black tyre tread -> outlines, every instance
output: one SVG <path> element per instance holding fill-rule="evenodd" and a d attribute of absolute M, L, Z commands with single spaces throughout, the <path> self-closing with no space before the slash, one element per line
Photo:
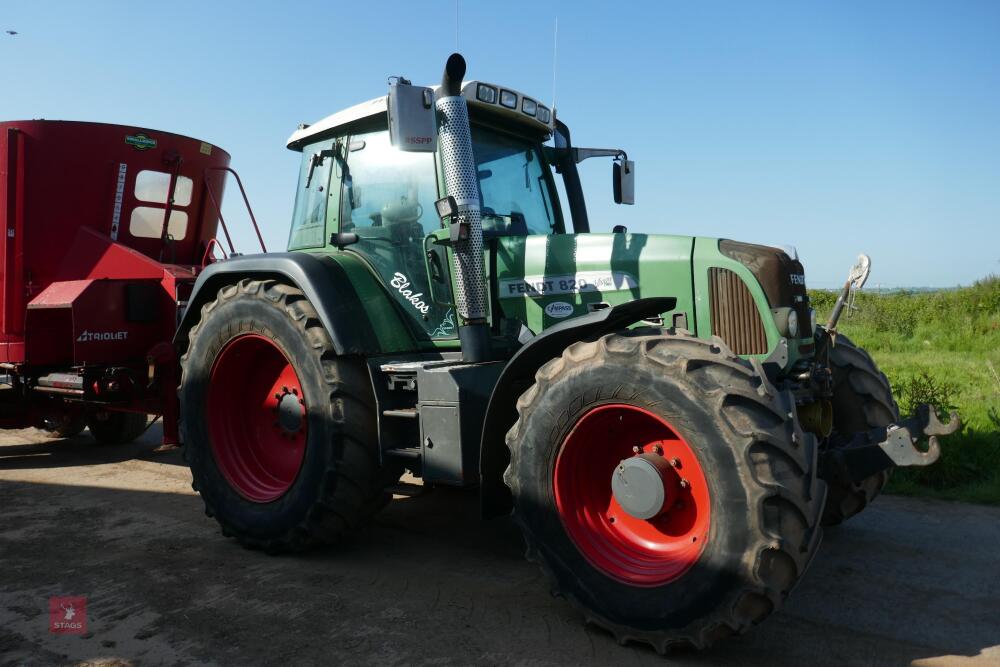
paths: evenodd
<path fill-rule="evenodd" d="M 830 361 L 834 377 L 834 408 L 835 430 L 838 435 L 849 440 L 853 434 L 883 427 L 899 421 L 900 415 L 888 378 L 880 370 L 868 352 L 854 344 L 847 336 L 837 333 L 835 346 L 831 350 Z M 835 480 L 829 480 L 828 497 L 823 518 L 824 525 L 831 526 L 839 524 L 864 510 L 883 490 L 891 475 L 891 468 L 871 476 L 856 484 Z"/>
<path fill-rule="evenodd" d="M 822 535 L 820 519 L 825 498 L 825 484 L 816 476 L 818 457 L 815 439 L 801 429 L 794 411 L 794 400 L 788 392 L 781 393 L 732 352 L 721 339 L 702 340 L 683 330 L 673 329 L 639 329 L 608 335 L 594 342 L 576 342 L 537 371 L 535 383 L 517 401 L 518 420 L 505 437 L 512 459 L 504 477 L 515 498 L 514 520 L 521 526 L 527 545 L 527 558 L 539 564 L 554 586 L 553 593 L 566 598 L 584 614 L 587 622 L 609 631 L 621 645 L 632 641 L 648 644 L 663 655 L 674 648 L 705 648 L 725 637 L 741 634 L 781 607 L 785 599 L 806 570 L 818 548 Z M 761 508 L 754 538 L 755 562 L 744 559 L 743 587 L 735 591 L 714 612 L 679 629 L 648 631 L 620 625 L 587 609 L 570 591 L 559 590 L 557 577 L 538 549 L 517 508 L 518 480 L 515 474 L 523 417 L 551 381 L 569 367 L 600 357 L 641 354 L 711 401 L 735 437 L 743 442 L 746 459 L 752 470 L 751 503 Z M 774 453 L 754 460 L 755 450 Z M 609 388 L 609 398 L 615 397 L 620 388 Z"/>
<path fill-rule="evenodd" d="M 148 426 L 148 415 L 139 413 L 111 412 L 106 420 L 99 420 L 95 416 L 88 419 L 87 424 L 93 437 L 101 444 L 110 445 L 125 444 L 133 441 L 143 434 Z"/>
<path fill-rule="evenodd" d="M 377 435 L 374 430 L 374 399 L 371 394 L 369 377 L 361 362 L 337 355 L 315 309 L 299 289 L 275 280 L 243 279 L 236 284 L 223 287 L 215 298 L 202 306 L 200 317 L 189 333 L 189 346 L 181 358 L 182 370 L 180 392 L 182 401 L 190 352 L 203 324 L 216 307 L 228 300 L 248 297 L 262 299 L 288 316 L 301 331 L 302 337 L 321 361 L 331 405 L 329 414 L 342 446 L 339 456 L 332 457 L 316 502 L 297 525 L 291 525 L 284 534 L 266 539 L 244 534 L 213 509 L 208 498 L 202 493 L 207 515 L 217 519 L 224 535 L 234 538 L 246 547 L 264 550 L 269 553 L 298 552 L 314 545 L 336 543 L 349 537 L 389 500 L 385 491 L 390 477 L 374 456 Z M 184 446 L 183 458 L 190 464 L 190 450 Z M 192 482 L 192 489 L 200 492 L 198 478 Z"/>

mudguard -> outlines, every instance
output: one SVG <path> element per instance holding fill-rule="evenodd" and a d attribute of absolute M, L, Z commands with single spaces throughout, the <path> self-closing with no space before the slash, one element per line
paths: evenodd
<path fill-rule="evenodd" d="M 199 319 L 202 305 L 215 298 L 218 290 L 243 278 L 276 278 L 288 282 L 302 291 L 317 311 L 338 355 L 362 355 L 379 353 L 378 338 L 371 323 L 365 313 L 365 309 L 341 264 L 328 257 L 297 252 L 240 256 L 210 265 L 198 277 L 174 339 L 175 344 L 182 349 L 186 348 L 189 331 Z"/>
<path fill-rule="evenodd" d="M 513 508 L 509 490 L 503 481 L 503 474 L 509 462 L 509 454 L 504 441 L 506 434 L 517 419 L 516 402 L 519 396 L 533 384 L 535 373 L 545 362 L 561 354 L 564 349 L 574 342 L 585 340 L 594 340 L 606 334 L 626 328 L 644 319 L 657 317 L 676 308 L 676 299 L 672 297 L 654 297 L 637 300 L 564 321 L 547 329 L 519 349 L 503 370 L 492 392 L 484 421 L 480 447 L 480 473 L 482 510 L 485 518 L 507 514 Z"/>

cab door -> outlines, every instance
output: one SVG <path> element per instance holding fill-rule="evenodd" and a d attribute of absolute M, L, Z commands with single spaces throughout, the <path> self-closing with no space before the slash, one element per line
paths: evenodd
<path fill-rule="evenodd" d="M 436 286 L 432 297 L 428 267 L 427 237 L 442 226 L 433 203 L 439 198 L 434 154 L 404 152 L 392 147 L 387 129 L 350 136 L 347 144 L 346 159 L 342 167 L 342 191 L 340 211 L 340 232 L 357 234 L 360 240 L 348 249 L 363 256 L 379 276 L 392 297 L 429 339 L 452 339 L 458 335 L 454 307 L 443 298 L 441 285 Z"/>

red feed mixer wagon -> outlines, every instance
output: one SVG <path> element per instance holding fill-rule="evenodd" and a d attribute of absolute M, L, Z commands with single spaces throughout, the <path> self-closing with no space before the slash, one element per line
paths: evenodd
<path fill-rule="evenodd" d="M 219 209 L 229 169 L 230 155 L 212 144 L 171 133 L 100 123 L 34 120 L 0 122 L 0 357 L 0 428 L 41 427 L 65 437 L 89 427 L 96 440 L 112 444 L 134 439 L 146 428 L 147 414 L 164 415 L 164 443 L 177 443 L 176 357 L 171 339 L 198 273 L 216 257 L 234 249 Z M 227 247 L 215 239 L 220 221 Z"/>

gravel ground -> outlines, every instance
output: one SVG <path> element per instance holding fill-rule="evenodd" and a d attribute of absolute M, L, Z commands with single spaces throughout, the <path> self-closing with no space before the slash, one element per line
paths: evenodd
<path fill-rule="evenodd" d="M 506 520 L 481 522 L 474 494 L 443 489 L 395 499 L 364 534 L 347 547 L 295 557 L 273 557 L 245 550 L 221 536 L 190 487 L 190 476 L 177 453 L 153 453 L 160 434 L 155 426 L 138 443 L 117 447 L 97 447 L 86 433 L 71 440 L 53 441 L 34 431 L 0 431 L 0 664 L 296 664 L 687 665 L 1000 665 L 1000 509 L 889 496 L 846 525 L 828 532 L 811 570 L 783 611 L 746 635 L 703 653 L 680 653 L 664 659 L 642 645 L 621 647 L 602 631 L 584 626 L 581 616 L 562 600 L 551 597 L 539 569 L 524 560 L 519 532 Z M 58 595 L 86 596 L 89 633 L 82 636 L 49 633 L 49 597 Z"/>

